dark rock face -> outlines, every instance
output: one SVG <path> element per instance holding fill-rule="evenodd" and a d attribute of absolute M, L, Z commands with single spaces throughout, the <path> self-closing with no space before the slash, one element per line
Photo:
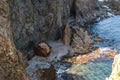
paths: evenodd
<path fill-rule="evenodd" d="M 96 9 L 95 10 L 96 6 L 96 1 L 94 0 L 75 0 L 74 4 L 74 8 L 73 9 L 75 12 L 76 22 L 80 24 L 78 25 L 84 26 L 88 23 L 92 22 L 97 16 Z"/>
<path fill-rule="evenodd" d="M 120 0 L 109 0 L 107 3 L 111 9 L 116 13 L 114 14 L 120 14 Z"/>
<path fill-rule="evenodd" d="M 54 40 L 60 38 L 61 34 L 61 28 L 63 24 L 70 14 L 70 6 L 72 2 L 72 0 L 69 1 L 65 0 L 33 0 L 25 1 L 19 0 L 17 1 L 13 1 L 11 7 L 11 11 L 12 15 L 11 19 L 12 19 L 14 39 L 16 46 L 20 49 L 25 47 L 27 46 L 29 41 L 37 41 L 37 42 L 41 40 L 47 40 L 49 39 Z M 20 44 L 23 43 L 24 41 L 24 44 Z"/>
<path fill-rule="evenodd" d="M 10 1 L 11 13 L 11 20 L 13 32 L 14 37 L 14 41 L 17 48 L 23 50 L 28 45 L 29 41 L 32 41 L 37 42 L 41 40 L 52 40 L 61 39 L 63 36 L 62 32 L 64 24 L 69 23 L 68 17 L 73 17 L 76 19 L 73 19 L 74 23 L 76 24 L 77 21 L 78 26 L 84 26 L 91 22 L 92 21 L 97 17 L 97 12 L 95 8 L 96 6 L 96 0 L 59 0 L 43 0 L 45 1 L 39 0 L 29 0 L 23 1 L 24 0 L 12 1 L 14 0 Z M 23 43 L 25 44 L 22 44 Z"/>

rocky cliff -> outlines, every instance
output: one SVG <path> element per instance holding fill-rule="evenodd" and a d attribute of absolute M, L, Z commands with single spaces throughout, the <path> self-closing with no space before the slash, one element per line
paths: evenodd
<path fill-rule="evenodd" d="M 98 15 L 96 3 L 96 0 L 58 0 L 43 0 L 45 1 L 39 0 L 28 0 L 22 1 L 24 0 L 20 0 L 14 1 L 16 0 L 11 0 L 10 2 L 9 0 L 10 6 L 10 15 L 12 27 L 13 33 L 13 39 L 17 48 L 23 51 L 31 42 L 35 42 L 36 43 L 41 40 L 55 40 L 62 39 L 63 35 L 62 32 L 63 34 L 64 25 L 68 24 L 67 23 L 71 25 L 71 26 L 76 25 L 79 27 L 82 26 L 86 26 L 86 25 L 91 23 L 97 16 Z"/>
<path fill-rule="evenodd" d="M 27 78 L 25 73 L 24 70 L 25 65 L 22 58 L 22 53 L 21 53 L 18 51 L 16 49 L 14 45 L 12 33 L 12 29 L 10 28 L 12 28 L 10 24 L 11 20 L 10 22 L 9 15 L 10 11 L 9 4 L 6 2 L 8 1 L 2 0 L 0 2 L 0 65 L 1 63 L 0 68 L 0 80 L 17 80 L 15 79 L 20 80 L 28 80 L 28 78 Z"/>
<path fill-rule="evenodd" d="M 50 40 L 59 40 L 63 41 L 72 47 L 75 52 L 84 53 L 88 52 L 89 48 L 91 45 L 91 41 L 92 43 L 91 37 L 86 29 L 82 29 L 84 28 L 98 17 L 99 13 L 99 6 L 96 5 L 96 0 L 1 0 L 0 3 L 0 53 L 0 59 L 1 63 L 0 70 L 2 74 L 0 75 L 0 79 L 5 80 L 28 80 L 25 73 L 24 72 L 24 64 L 22 60 L 22 56 L 23 57 L 19 51 L 17 51 L 17 49 L 23 52 L 26 52 L 30 50 L 33 45 L 41 40 L 49 41 Z M 65 27 L 66 23 L 68 25 L 66 29 Z"/>

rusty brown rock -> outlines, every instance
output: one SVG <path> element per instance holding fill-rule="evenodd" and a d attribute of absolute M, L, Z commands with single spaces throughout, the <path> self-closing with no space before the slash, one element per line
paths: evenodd
<path fill-rule="evenodd" d="M 47 42 L 43 41 L 39 42 L 34 48 L 34 51 L 35 55 L 41 56 L 45 57 L 49 55 L 51 51 L 51 47 Z"/>
<path fill-rule="evenodd" d="M 64 34 L 63 38 L 64 44 L 69 45 L 70 43 L 71 37 L 71 33 L 70 35 L 71 31 L 70 27 L 67 23 L 64 28 Z"/>
<path fill-rule="evenodd" d="M 38 69 L 36 72 L 37 78 L 41 80 L 56 80 L 56 75 L 54 67 L 51 65 L 50 68 L 46 69 Z"/>

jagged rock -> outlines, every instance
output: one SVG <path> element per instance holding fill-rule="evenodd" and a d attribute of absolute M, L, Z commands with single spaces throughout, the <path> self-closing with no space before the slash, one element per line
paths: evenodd
<path fill-rule="evenodd" d="M 114 61 L 112 65 L 112 72 L 109 78 L 105 79 L 108 80 L 120 80 L 120 54 L 119 54 L 114 57 Z"/>
<path fill-rule="evenodd" d="M 51 47 L 47 42 L 43 41 L 41 41 L 41 42 L 37 44 L 34 48 L 34 51 L 35 55 L 42 56 L 46 57 L 47 56 L 49 55 L 51 51 Z"/>
<path fill-rule="evenodd" d="M 87 63 L 89 61 L 93 61 L 100 58 L 108 58 L 106 57 L 110 58 L 114 58 L 116 52 L 117 52 L 114 48 L 113 50 L 108 48 L 99 48 L 97 49 L 96 49 L 88 54 L 81 55 L 70 58 L 69 58 L 64 61 L 75 63 Z"/>
<path fill-rule="evenodd" d="M 79 28 L 78 26 L 74 26 L 70 28 L 70 26 L 66 25 L 64 31 L 64 35 L 63 40 L 65 44 L 71 44 L 72 50 L 73 48 L 72 52 L 82 53 L 86 53 L 91 51 L 90 47 L 91 49 L 92 39 L 91 35 L 88 34 L 87 30 L 82 29 L 84 28 Z"/>
<path fill-rule="evenodd" d="M 95 0 L 75 0 L 75 2 L 74 2 L 75 17 L 76 17 L 76 22 L 80 23 L 82 26 L 85 26 L 85 24 L 92 22 L 96 17 L 97 16 L 97 13 L 95 12 L 96 1 Z M 92 13 L 92 12 L 94 12 Z M 88 4 L 87 4 L 88 3 Z M 94 14 L 93 14 L 94 13 Z M 91 20 L 90 20 L 91 19 Z"/>
<path fill-rule="evenodd" d="M 74 29 L 72 29 L 73 31 L 73 35 L 72 39 L 71 46 L 74 51 L 74 52 L 85 53 L 89 52 L 92 50 L 90 49 L 91 47 L 92 42 L 91 35 L 88 34 L 88 32 L 81 28 L 77 27 L 73 26 L 75 27 L 71 27 Z"/>
<path fill-rule="evenodd" d="M 24 71 L 25 65 L 22 58 L 23 58 L 22 53 L 21 53 L 18 51 L 16 49 L 13 42 L 13 38 L 11 26 L 10 23 L 11 25 L 10 21 L 11 23 L 10 18 L 10 12 L 11 14 L 10 10 L 9 1 L 7 0 L 1 0 L 0 3 L 0 74 L 1 72 L 0 76 L 0 80 L 29 80 L 28 77 Z"/>
<path fill-rule="evenodd" d="M 23 1 L 19 0 L 17 1 L 9 1 L 11 14 L 11 25 L 13 33 L 14 39 L 13 39 L 17 48 L 23 51 L 28 45 L 30 40 L 31 41 L 35 41 L 36 43 L 40 40 L 51 40 L 62 39 L 63 35 L 62 36 L 63 25 L 65 24 L 69 24 L 69 17 L 73 17 L 72 20 L 72 21 L 74 21 L 73 25 L 77 21 L 75 21 L 74 17 L 78 17 L 78 21 L 79 25 L 86 25 L 92 21 L 97 17 L 97 12 L 95 8 L 96 6 L 96 0 L 59 0 L 49 0 L 45 1 L 39 0 L 35 0 Z M 75 9 L 75 6 L 79 8 L 77 9 Z M 23 43 L 25 44 L 20 44 Z M 80 20 L 80 24 L 79 22 Z"/>
<path fill-rule="evenodd" d="M 63 38 L 64 44 L 69 45 L 71 40 L 71 30 L 69 24 L 66 24 L 64 30 L 64 34 Z"/>

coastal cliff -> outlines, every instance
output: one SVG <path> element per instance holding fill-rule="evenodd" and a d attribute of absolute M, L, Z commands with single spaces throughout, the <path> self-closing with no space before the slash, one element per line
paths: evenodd
<path fill-rule="evenodd" d="M 64 50 L 64 46 L 66 48 L 65 44 L 66 45 L 72 48 L 73 52 L 79 53 L 81 54 L 90 52 L 92 47 L 92 37 L 87 30 L 88 26 L 94 23 L 95 20 L 102 15 L 102 17 L 106 17 L 103 15 L 107 13 L 106 12 L 102 13 L 100 4 L 99 6 L 97 0 L 1 0 L 0 3 L 0 62 L 1 60 L 0 71 L 2 74 L 1 73 L 0 78 L 2 80 L 29 80 L 24 70 L 27 65 L 23 60 L 23 55 L 24 55 L 31 51 L 33 46 L 42 40 L 47 41 L 45 42 L 54 41 L 58 42 L 56 41 L 65 42 L 62 45 L 57 47 L 59 50 L 56 49 L 56 46 L 52 45 L 54 50 L 53 51 L 55 55 L 56 56 L 52 55 L 52 61 L 51 59 L 51 54 L 48 60 L 51 60 L 51 63 L 49 62 L 41 62 L 41 58 L 37 57 L 33 58 L 33 62 L 28 62 L 28 66 L 29 65 L 33 67 L 32 63 L 35 63 L 37 66 L 39 63 L 40 67 L 39 69 L 36 73 L 38 78 L 43 79 L 43 80 L 47 78 L 48 79 L 52 80 L 56 78 L 55 74 L 55 70 L 51 64 L 52 62 L 53 61 L 57 61 L 58 57 L 55 57 L 59 55 L 61 56 L 61 49 Z M 44 69 L 41 68 L 41 64 L 43 68 L 43 66 L 49 65 L 49 67 L 47 66 L 47 70 L 45 66 Z M 28 71 L 32 70 L 31 67 L 27 67 Z M 68 48 L 67 50 L 65 50 L 64 54 L 68 54 L 67 53 Z M 50 72 L 53 71 L 53 73 L 49 74 L 48 73 L 49 72 Z M 52 77 L 53 78 L 49 78 L 49 76 L 50 74 Z M 28 73 L 29 77 L 32 77 L 30 73 L 30 76 Z M 34 61 L 38 60 L 38 63 Z M 33 69 L 33 71 L 36 70 L 38 69 Z M 41 76 L 37 75 L 41 74 Z M 44 76 L 47 74 L 48 76 Z"/>

